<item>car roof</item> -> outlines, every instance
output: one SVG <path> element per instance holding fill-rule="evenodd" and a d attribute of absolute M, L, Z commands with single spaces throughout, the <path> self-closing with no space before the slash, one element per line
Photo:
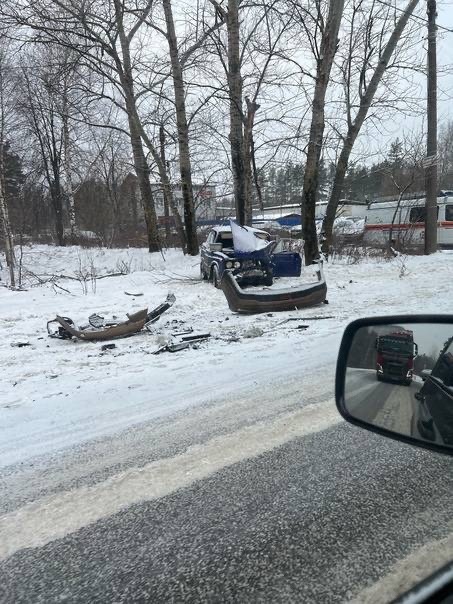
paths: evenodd
<path fill-rule="evenodd" d="M 216 226 L 212 228 L 213 231 L 219 233 L 217 232 L 231 233 L 231 227 L 226 225 L 222 225 L 220 226 Z M 270 234 L 266 231 L 252 227 L 248 227 L 246 228 L 253 232 L 269 235 L 267 234 Z"/>

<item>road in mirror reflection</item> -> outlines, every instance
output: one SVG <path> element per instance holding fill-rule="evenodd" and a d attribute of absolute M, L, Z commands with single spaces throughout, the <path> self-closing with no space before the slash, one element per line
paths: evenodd
<path fill-rule="evenodd" d="M 419 440 L 433 442 L 453 447 L 453 325 L 443 324 L 402 324 L 364 327 L 358 330 L 351 347 L 347 364 L 345 387 L 345 406 L 352 416 L 372 425 Z"/>

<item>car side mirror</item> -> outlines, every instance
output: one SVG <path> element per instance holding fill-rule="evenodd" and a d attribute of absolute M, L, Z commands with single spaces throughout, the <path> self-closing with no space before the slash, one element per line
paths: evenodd
<path fill-rule="evenodd" d="M 444 453 L 453 455 L 453 316 L 431 315 L 427 316 L 393 316 L 357 320 L 347 326 L 341 343 L 337 365 L 336 380 L 336 401 L 339 412 L 350 423 L 391 438 Z"/>

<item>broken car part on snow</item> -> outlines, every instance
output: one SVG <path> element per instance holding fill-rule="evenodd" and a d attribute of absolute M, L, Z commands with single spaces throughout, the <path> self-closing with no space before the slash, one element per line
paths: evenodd
<path fill-rule="evenodd" d="M 166 343 L 159 347 L 153 354 L 155 355 L 160 354 L 164 352 L 170 352 L 172 353 L 187 349 L 201 342 L 205 341 L 211 337 L 211 333 L 203 333 L 201 334 L 195 334 L 188 336 L 182 336 L 180 342 L 172 342 Z"/>
<path fill-rule="evenodd" d="M 151 325 L 159 319 L 159 317 L 173 305 L 176 299 L 175 294 L 168 294 L 165 302 L 157 307 L 148 314 L 145 326 L 148 329 L 150 325 Z"/>
<path fill-rule="evenodd" d="M 268 312 L 272 312 L 287 311 L 302 308 L 310 307 L 324 303 L 326 299 L 327 287 L 322 267 L 322 262 L 319 262 L 316 273 L 318 278 L 317 282 L 310 283 L 299 286 L 301 287 L 282 290 L 275 290 L 269 289 L 256 292 L 244 291 L 238 284 L 231 271 L 226 270 L 223 275 L 220 286 L 224 293 L 230 309 L 234 312 L 252 314 Z"/>
<path fill-rule="evenodd" d="M 125 321 L 114 325 L 109 325 L 96 329 L 91 326 L 84 329 L 77 329 L 72 325 L 67 322 L 64 318 L 57 315 L 55 321 L 60 324 L 64 331 L 68 333 L 72 336 L 79 339 L 89 341 L 96 341 L 128 336 L 141 331 L 145 325 L 147 314 L 147 308 L 127 316 L 129 318 Z M 68 339 L 67 336 L 62 339 Z"/>
<path fill-rule="evenodd" d="M 69 317 L 58 316 L 47 323 L 47 330 L 50 337 L 64 339 L 70 339 L 75 338 L 88 341 L 97 341 L 125 337 L 139 332 L 145 327 L 147 328 L 159 319 L 160 316 L 173 305 L 176 299 L 174 294 L 168 294 L 166 301 L 148 313 L 147 308 L 132 314 L 127 314 L 127 320 L 122 322 L 114 321 L 105 322 L 103 317 L 95 313 L 89 316 L 89 325 L 79 329 L 76 328 L 74 323 Z"/>

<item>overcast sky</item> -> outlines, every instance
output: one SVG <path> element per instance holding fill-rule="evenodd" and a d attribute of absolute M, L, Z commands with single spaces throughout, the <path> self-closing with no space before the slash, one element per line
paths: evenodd
<path fill-rule="evenodd" d="M 398 137 L 411 139 L 413 135 L 417 136 L 422 130 L 426 132 L 426 115 L 423 109 L 426 96 L 426 75 L 421 74 L 413 74 L 414 97 L 422 100 L 417 104 L 422 114 L 406 115 L 402 112 L 397 112 L 391 117 L 380 124 L 376 130 L 365 131 L 355 147 L 354 153 L 357 158 L 369 156 L 365 163 L 382 160 L 387 154 L 391 141 Z M 444 31 L 441 27 L 453 30 L 453 0 L 437 0 L 438 15 L 437 22 L 439 27 L 438 34 L 438 52 L 437 56 L 438 68 L 438 125 L 439 131 L 445 123 L 453 119 L 453 33 Z M 426 20 L 426 0 L 422 0 L 419 6 L 418 17 L 413 17 L 422 29 L 426 47 L 426 23 L 421 20 Z M 400 0 L 398 4 L 402 6 L 407 5 Z M 372 154 L 368 154 L 371 148 Z"/>
<path fill-rule="evenodd" d="M 453 325 L 439 324 L 405 324 L 402 326 L 409 330 L 413 331 L 414 339 L 418 346 L 418 351 L 419 355 L 423 354 L 435 356 L 439 354 L 448 338 L 453 337 Z"/>
<path fill-rule="evenodd" d="M 450 73 L 446 74 L 441 74 L 439 78 L 439 123 L 448 119 L 453 119 L 452 103 L 453 97 L 453 33 L 449 33 L 439 29 L 439 40 L 438 63 L 439 71 L 443 68 Z M 438 25 L 448 28 L 453 30 L 453 2 L 450 0 L 438 1 Z"/>

